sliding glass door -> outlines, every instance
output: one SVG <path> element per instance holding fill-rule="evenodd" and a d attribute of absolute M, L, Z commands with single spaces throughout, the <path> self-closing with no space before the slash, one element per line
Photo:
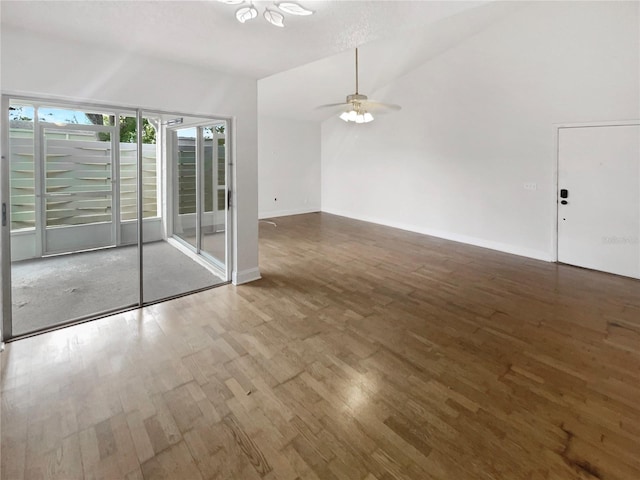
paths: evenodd
<path fill-rule="evenodd" d="M 31 99 L 10 99 L 3 96 L 2 163 L 2 280 L 3 340 L 88 319 L 197 291 L 229 281 L 229 217 L 228 213 L 229 159 L 226 140 L 229 128 L 227 120 L 152 112 L 140 112 L 113 107 L 84 107 Z"/>
<path fill-rule="evenodd" d="M 4 274 L 3 282 L 10 284 L 11 311 L 10 335 L 16 336 L 134 306 L 139 303 L 136 247 L 126 248 L 118 238 L 120 177 L 118 168 L 120 160 L 118 116 L 114 110 L 76 108 L 34 103 L 11 102 L 8 109 L 8 130 L 3 133 L 8 140 L 8 154 L 4 160 L 3 171 L 9 178 L 8 192 L 3 192 L 3 203 L 11 223 L 5 227 L 10 230 L 10 271 Z M 132 195 L 137 196 L 137 179 L 134 178 Z M 7 255 L 8 245 L 3 245 L 3 255 Z"/>
<path fill-rule="evenodd" d="M 181 117 L 175 118 L 164 115 L 160 120 L 166 148 L 166 172 L 167 197 L 166 201 L 167 227 L 166 235 L 161 242 L 149 241 L 145 236 L 143 253 L 144 301 L 149 302 L 161 298 L 203 289 L 230 280 L 227 266 L 228 244 L 227 227 L 228 217 L 227 206 L 228 177 L 227 168 L 228 162 L 225 146 L 225 120 L 214 121 L 197 117 Z"/>

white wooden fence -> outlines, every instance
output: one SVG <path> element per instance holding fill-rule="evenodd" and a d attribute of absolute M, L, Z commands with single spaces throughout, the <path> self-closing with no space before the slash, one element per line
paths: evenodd
<path fill-rule="evenodd" d="M 43 177 L 45 184 L 42 191 L 45 196 L 46 226 L 76 225 L 108 221 L 112 220 L 112 195 L 115 190 L 112 186 L 114 171 L 111 142 L 97 140 L 95 133 L 85 137 L 61 138 L 46 134 L 43 141 L 45 159 Z M 35 210 L 36 198 L 34 140 L 21 134 L 11 136 L 11 156 L 10 173 L 12 230 L 35 228 Z M 120 156 L 119 175 L 120 205 L 120 221 L 133 220 L 137 215 L 136 144 L 119 143 Z M 143 204 L 144 218 L 157 216 L 157 176 L 156 145 L 143 146 Z"/>

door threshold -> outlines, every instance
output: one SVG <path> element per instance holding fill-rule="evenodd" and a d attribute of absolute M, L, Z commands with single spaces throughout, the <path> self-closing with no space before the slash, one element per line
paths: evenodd
<path fill-rule="evenodd" d="M 109 246 L 89 248 L 89 249 L 76 250 L 68 252 L 52 253 L 47 254 L 43 254 L 40 258 L 48 258 L 62 256 L 67 255 L 71 255 L 79 253 L 84 253 L 110 249 L 118 247 L 117 245 L 109 245 Z"/>

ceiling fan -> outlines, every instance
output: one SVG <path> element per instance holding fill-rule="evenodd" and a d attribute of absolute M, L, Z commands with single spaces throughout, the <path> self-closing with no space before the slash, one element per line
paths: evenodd
<path fill-rule="evenodd" d="M 366 95 L 359 93 L 358 70 L 358 48 L 355 48 L 355 93 L 346 96 L 346 102 L 321 105 L 316 109 L 332 108 L 336 108 L 340 107 L 343 111 L 338 117 L 347 122 L 364 123 L 372 122 L 374 118 L 371 112 L 377 112 L 384 113 L 385 111 L 398 110 L 402 108 L 398 105 L 384 103 L 368 99 Z"/>

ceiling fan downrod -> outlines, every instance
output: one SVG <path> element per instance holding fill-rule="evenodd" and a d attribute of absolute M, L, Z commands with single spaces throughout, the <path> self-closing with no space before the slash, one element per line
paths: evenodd
<path fill-rule="evenodd" d="M 356 46 L 355 53 L 355 66 L 356 64 L 355 74 L 356 86 L 355 93 L 357 96 L 359 92 L 358 71 L 358 49 Z"/>
<path fill-rule="evenodd" d="M 368 97 L 365 95 L 359 94 L 359 76 L 358 53 L 358 47 L 355 50 L 355 74 L 356 86 L 354 94 L 347 95 L 346 102 L 355 105 L 368 100 Z"/>

